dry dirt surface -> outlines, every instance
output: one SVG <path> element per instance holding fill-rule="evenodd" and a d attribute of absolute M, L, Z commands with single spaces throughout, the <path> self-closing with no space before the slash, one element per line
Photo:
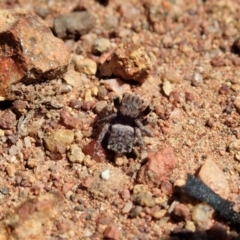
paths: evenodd
<path fill-rule="evenodd" d="M 101 239 L 152 240 L 156 239 L 171 240 L 191 239 L 212 240 L 239 240 L 240 223 L 232 224 L 211 205 L 189 196 L 183 187 L 189 174 L 194 175 L 221 197 L 232 203 L 233 210 L 240 213 L 240 189 L 239 185 L 240 159 L 240 2 L 236 0 L 95 0 L 0 0 L 0 190 L 0 240 L 64 240 L 71 239 L 96 240 Z M 98 124 L 98 120 L 108 116 L 117 111 L 113 104 L 115 97 L 128 93 L 140 96 L 144 101 L 145 106 L 152 105 L 152 110 L 144 119 L 144 125 L 154 136 L 146 136 L 142 131 L 144 146 L 134 143 L 132 153 L 120 155 L 107 150 L 107 137 L 97 149 L 96 143 L 104 124 Z"/>

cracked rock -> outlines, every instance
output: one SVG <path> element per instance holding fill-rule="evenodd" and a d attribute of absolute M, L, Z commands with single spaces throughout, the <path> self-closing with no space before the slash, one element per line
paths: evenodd
<path fill-rule="evenodd" d="M 146 165 L 142 166 L 138 174 L 138 181 L 141 183 L 147 182 L 148 184 L 152 183 L 158 185 L 162 183 L 162 181 L 168 180 L 177 162 L 177 160 L 174 153 L 172 148 L 171 147 L 167 147 L 161 151 L 149 154 L 148 159 L 149 159 Z"/>
<path fill-rule="evenodd" d="M 119 77 L 125 80 L 134 80 L 140 83 L 143 83 L 149 75 L 152 69 L 152 64 L 150 60 L 143 47 L 130 43 L 126 44 L 120 44 L 113 54 L 111 59 L 110 62 L 110 66 L 112 71 L 114 75 Z"/>
<path fill-rule="evenodd" d="M 69 55 L 68 51 L 63 41 L 53 36 L 52 32 L 45 26 L 43 21 L 36 15 L 28 11 L 20 9 L 15 10 L 0 10 L 0 59 L 1 63 L 0 68 L 0 99 L 3 100 L 7 97 L 5 91 L 10 85 L 21 81 L 32 82 L 42 79 L 52 79 L 57 77 L 67 70 Z"/>

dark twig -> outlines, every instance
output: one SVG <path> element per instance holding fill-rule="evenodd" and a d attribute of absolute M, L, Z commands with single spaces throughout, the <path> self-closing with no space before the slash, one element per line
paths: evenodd
<path fill-rule="evenodd" d="M 183 187 L 184 191 L 191 196 L 199 200 L 207 203 L 212 206 L 215 210 L 219 212 L 220 216 L 224 218 L 226 220 L 234 224 L 240 223 L 240 215 L 239 213 L 234 211 L 233 208 L 233 203 L 228 201 L 224 199 L 212 190 L 199 179 L 192 175 L 189 175 L 185 185 Z"/>

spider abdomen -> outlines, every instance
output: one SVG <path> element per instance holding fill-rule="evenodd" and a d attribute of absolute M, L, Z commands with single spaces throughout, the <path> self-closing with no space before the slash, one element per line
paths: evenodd
<path fill-rule="evenodd" d="M 131 127 L 131 126 L 119 124 L 113 124 L 111 130 L 111 134 L 110 134 L 107 148 L 115 152 L 122 153 L 130 153 L 132 150 L 134 139 L 134 128 Z"/>

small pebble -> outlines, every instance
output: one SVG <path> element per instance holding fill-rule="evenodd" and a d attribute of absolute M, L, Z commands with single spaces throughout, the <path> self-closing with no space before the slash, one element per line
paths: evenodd
<path fill-rule="evenodd" d="M 131 210 L 130 213 L 130 217 L 136 217 L 140 215 L 143 209 L 141 206 L 137 206 Z"/>
<path fill-rule="evenodd" d="M 195 232 L 196 228 L 195 224 L 193 223 L 195 222 L 190 221 L 186 221 L 185 228 L 187 230 L 191 232 Z"/>
<path fill-rule="evenodd" d="M 166 226 L 170 219 L 171 218 L 167 216 L 162 218 L 161 218 L 159 222 L 159 226 L 160 228 L 164 228 Z"/>
<path fill-rule="evenodd" d="M 19 139 L 16 143 L 17 148 L 20 150 L 23 148 L 23 142 Z"/>
<path fill-rule="evenodd" d="M 4 130 L 0 129 L 0 137 L 3 137 L 5 134 Z"/>
<path fill-rule="evenodd" d="M 193 77 L 192 84 L 192 85 L 196 87 L 200 85 L 202 83 L 203 79 L 203 78 L 202 74 L 201 74 L 197 72 L 195 72 Z"/>
<path fill-rule="evenodd" d="M 99 115 L 105 112 L 104 110 L 105 110 L 107 106 L 107 102 L 102 100 L 103 101 L 98 101 L 95 106 L 94 111 Z"/>
<path fill-rule="evenodd" d="M 109 31 L 112 31 L 113 30 L 118 26 L 119 22 L 118 17 L 115 15 L 111 15 L 107 14 L 104 19 L 103 24 L 102 24 L 105 29 Z"/>
<path fill-rule="evenodd" d="M 14 177 L 16 172 L 16 170 L 15 165 L 11 164 L 8 164 L 6 168 L 6 171 L 9 177 Z"/>
<path fill-rule="evenodd" d="M 190 209 L 184 204 L 178 203 L 175 207 L 172 213 L 171 214 L 174 219 L 178 221 L 186 220 L 189 219 L 190 213 Z"/>
<path fill-rule="evenodd" d="M 172 184 L 168 181 L 163 181 L 161 185 L 161 189 L 163 193 L 167 195 L 171 195 L 173 192 L 173 188 Z"/>
<path fill-rule="evenodd" d="M 123 198 L 121 199 L 130 199 L 131 195 L 130 191 L 127 189 L 122 189 L 124 190 L 120 191 L 119 195 Z"/>
<path fill-rule="evenodd" d="M 206 126 L 212 128 L 214 127 L 215 122 L 213 118 L 209 118 L 206 122 Z"/>
<path fill-rule="evenodd" d="M 193 208 L 192 215 L 192 220 L 199 226 L 205 228 L 203 229 L 208 229 L 210 224 L 210 219 L 212 219 L 212 216 L 214 212 L 214 209 L 212 207 L 205 203 L 201 203 L 199 204 Z"/>
<path fill-rule="evenodd" d="M 108 180 L 110 177 L 110 171 L 107 169 L 108 170 L 104 170 L 101 174 L 101 178 L 104 180 Z"/>
<path fill-rule="evenodd" d="M 19 151 L 18 147 L 14 145 L 12 145 L 9 150 L 9 154 L 12 156 L 18 155 L 17 154 Z"/>
<path fill-rule="evenodd" d="M 14 163 L 15 163 L 17 159 L 16 156 L 12 156 L 11 155 L 10 160 L 9 162 Z"/>
<path fill-rule="evenodd" d="M 92 49 L 93 53 L 100 54 L 104 52 L 108 51 L 111 46 L 111 43 L 109 39 L 105 38 L 101 38 L 97 39 L 94 41 Z"/>
<path fill-rule="evenodd" d="M 114 161 L 117 166 L 121 166 L 124 165 L 126 158 L 126 156 L 121 156 L 115 155 Z"/>
<path fill-rule="evenodd" d="M 142 192 L 138 194 L 135 199 L 136 203 L 140 205 L 141 206 L 146 207 L 144 206 L 148 207 L 152 207 L 155 206 L 155 202 L 153 198 L 152 199 L 152 194 L 149 192 Z"/>
<path fill-rule="evenodd" d="M 133 189 L 133 194 L 136 195 L 137 195 L 142 192 L 147 192 L 148 190 L 148 185 L 140 184 L 136 184 Z"/>
<path fill-rule="evenodd" d="M 133 204 L 130 200 L 129 202 L 127 202 L 124 206 L 122 210 L 122 214 L 123 212 L 125 214 L 130 212 L 133 206 Z"/>
<path fill-rule="evenodd" d="M 90 89 L 87 89 L 85 92 L 84 100 L 85 102 L 89 102 L 93 100 L 92 95 L 92 93 Z"/>
<path fill-rule="evenodd" d="M 183 79 L 181 74 L 177 71 L 174 69 L 170 69 L 172 68 L 168 69 L 163 75 L 163 79 L 166 81 L 169 81 L 171 83 L 178 83 L 182 82 Z"/>
<path fill-rule="evenodd" d="M 240 152 L 236 152 L 235 157 L 236 160 L 240 161 Z"/>
<path fill-rule="evenodd" d="M 0 192 L 4 195 L 7 195 L 9 193 L 9 189 L 6 187 L 2 187 L 4 188 L 0 188 Z"/>
<path fill-rule="evenodd" d="M 229 152 L 233 154 L 239 152 L 240 152 L 240 139 L 236 139 L 238 140 L 235 140 L 229 144 L 228 148 Z"/>
<path fill-rule="evenodd" d="M 92 95 L 96 97 L 98 94 L 98 87 L 97 86 L 93 86 L 95 87 L 91 88 L 91 91 Z"/>
<path fill-rule="evenodd" d="M 181 179 L 177 179 L 174 183 L 174 187 L 181 187 L 185 184 L 185 180 Z"/>
<path fill-rule="evenodd" d="M 240 84 L 232 84 L 230 89 L 234 91 L 235 92 L 239 92 L 240 88 Z"/>
<path fill-rule="evenodd" d="M 161 219 L 163 216 L 164 218 L 164 216 L 167 212 L 167 210 L 163 209 L 162 209 L 158 211 L 153 214 L 153 217 L 156 219 Z"/>
<path fill-rule="evenodd" d="M 94 165 L 95 163 L 95 161 L 91 159 L 91 156 L 87 155 L 86 155 L 83 160 L 84 165 L 88 167 L 90 167 Z"/>
<path fill-rule="evenodd" d="M 168 81 L 164 81 L 163 86 L 162 84 L 162 89 L 165 95 L 168 96 L 169 96 L 173 89 L 172 84 Z"/>
<path fill-rule="evenodd" d="M 6 129 L 10 129 L 15 127 L 16 123 L 17 123 L 16 116 L 12 111 L 8 110 L 6 111 L 1 115 L 0 120 L 0 128 Z"/>
<path fill-rule="evenodd" d="M 70 100 L 68 105 L 72 108 L 78 110 L 80 110 L 82 106 L 83 105 L 81 101 L 74 99 L 72 99 Z"/>
<path fill-rule="evenodd" d="M 195 119 L 190 119 L 188 122 L 189 125 L 194 125 L 196 123 Z"/>
<path fill-rule="evenodd" d="M 70 147 L 69 151 L 67 155 L 70 162 L 75 163 L 82 163 L 83 160 L 85 156 L 80 147 L 76 144 L 72 144 Z"/>
<path fill-rule="evenodd" d="M 180 203 L 177 201 L 173 201 L 168 210 L 168 213 L 172 213 L 175 208 L 176 205 Z"/>
<path fill-rule="evenodd" d="M 75 55 L 73 59 L 73 61 L 75 66 L 75 70 L 81 73 L 84 73 L 88 75 L 95 75 L 97 71 L 97 66 L 96 62 L 91 59 L 87 58 L 85 58 L 81 55 Z"/>
<path fill-rule="evenodd" d="M 82 140 L 83 136 L 83 135 L 81 130 L 75 130 L 74 137 L 75 137 L 75 141 L 78 142 Z"/>
<path fill-rule="evenodd" d="M 99 100 L 104 100 L 108 93 L 108 90 L 104 87 L 106 86 L 100 86 L 98 89 L 98 95 L 97 95 Z"/>
<path fill-rule="evenodd" d="M 44 136 L 44 142 L 45 146 L 49 151 L 54 153 L 59 152 L 63 153 L 64 152 L 66 151 L 68 145 L 70 145 L 74 140 L 74 133 L 72 130 L 66 129 L 56 129 L 49 135 Z"/>
<path fill-rule="evenodd" d="M 124 82 L 117 78 L 112 78 L 114 79 L 109 79 L 102 81 L 104 85 L 107 89 L 112 91 L 116 93 L 117 95 L 121 95 L 125 92 L 130 91 L 130 85 L 125 83 L 126 82 Z"/>
<path fill-rule="evenodd" d="M 31 141 L 29 137 L 25 137 L 24 140 L 25 147 L 27 148 L 31 147 Z"/>
<path fill-rule="evenodd" d="M 103 234 L 105 240 L 106 237 L 106 239 L 119 240 L 120 238 L 120 232 L 117 227 L 113 225 L 109 225 L 105 230 Z"/>
<path fill-rule="evenodd" d="M 235 168 L 238 173 L 240 173 L 240 164 L 238 164 Z"/>
<path fill-rule="evenodd" d="M 167 203 L 168 199 L 166 195 L 161 196 L 163 197 L 157 197 L 154 199 L 156 204 L 158 205 L 165 206 Z"/>
<path fill-rule="evenodd" d="M 27 166 L 31 169 L 32 169 L 38 166 L 39 160 L 36 158 L 29 158 L 27 162 Z"/>

